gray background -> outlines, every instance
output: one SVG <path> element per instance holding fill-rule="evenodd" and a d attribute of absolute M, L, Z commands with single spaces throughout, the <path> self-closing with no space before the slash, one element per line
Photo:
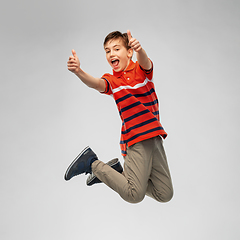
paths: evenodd
<path fill-rule="evenodd" d="M 239 139 L 239 133 L 240 21 L 240 2 L 236 0 L 167 0 L 106 1 L 88 0 L 50 1 L 14 0 L 5 2 L 0 9 L 1 34 L 0 55 L 1 76 L 0 99 L 1 113 L 0 124 L 1 128 L 0 177 L 1 202 L 0 207 L 0 238 L 5 240 L 18 239 L 50 240 L 75 239 L 162 239 L 166 240 L 179 239 L 189 240 L 216 239 L 229 239 L 234 240 L 240 238 L 239 221 Z M 66 63 L 73 47 L 77 51 L 84 70 L 96 77 L 100 77 L 111 70 L 107 63 L 102 45 L 105 36 L 114 29 L 126 32 L 127 28 L 139 40 L 154 63 L 154 77 L 161 106 L 161 121 L 169 136 L 164 143 L 172 175 L 175 192 L 173 200 L 166 204 L 158 203 L 147 197 L 140 204 L 134 205 L 125 202 L 114 192 L 103 184 L 87 188 L 85 182 L 86 176 L 82 175 L 66 183 L 63 178 L 66 169 L 75 156 L 86 146 L 90 145 L 104 163 L 117 156 L 123 162 L 118 144 L 121 124 L 113 99 L 86 87 L 71 73 L 67 70 Z"/>

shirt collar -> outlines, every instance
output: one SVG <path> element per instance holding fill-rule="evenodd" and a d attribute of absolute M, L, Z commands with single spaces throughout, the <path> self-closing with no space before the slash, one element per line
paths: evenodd
<path fill-rule="evenodd" d="M 113 70 L 113 75 L 116 77 L 121 77 L 121 76 L 123 73 L 124 72 L 133 70 L 135 68 L 135 64 L 131 59 L 130 62 L 126 69 L 124 71 L 116 72 Z"/>

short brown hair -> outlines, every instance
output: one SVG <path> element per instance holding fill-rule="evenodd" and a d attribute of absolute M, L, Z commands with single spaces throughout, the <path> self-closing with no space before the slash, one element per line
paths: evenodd
<path fill-rule="evenodd" d="M 109 40 L 118 39 L 122 39 L 124 45 L 127 50 L 131 48 L 128 44 L 129 44 L 128 36 L 127 33 L 122 33 L 118 31 L 116 31 L 109 33 L 105 38 L 104 43 L 103 45 L 105 46 L 107 42 L 111 41 Z"/>

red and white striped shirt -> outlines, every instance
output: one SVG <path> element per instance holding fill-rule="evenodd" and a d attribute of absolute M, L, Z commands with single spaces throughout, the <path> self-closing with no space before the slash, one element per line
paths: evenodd
<path fill-rule="evenodd" d="M 122 127 L 120 144 L 122 155 L 126 157 L 126 145 L 130 146 L 138 142 L 160 135 L 164 138 L 166 138 L 167 134 L 164 130 L 160 122 L 159 113 L 159 107 L 157 95 L 156 96 L 153 80 L 153 68 L 147 71 L 141 68 L 137 61 L 135 64 L 132 60 L 125 71 L 117 72 L 113 71 L 113 75 L 109 74 L 105 74 L 101 77 L 106 81 L 106 89 L 104 93 L 113 96 L 117 105 L 120 116 L 122 120 Z"/>

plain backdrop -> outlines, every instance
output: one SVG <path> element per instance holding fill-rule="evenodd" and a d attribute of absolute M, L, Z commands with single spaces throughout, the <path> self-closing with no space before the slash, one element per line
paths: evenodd
<path fill-rule="evenodd" d="M 0 4 L 0 30 L 1 34 L 0 55 L 1 82 L 0 89 L 0 144 L 0 238 L 4 240 L 26 239 L 37 240 L 69 239 L 140 240 L 146 239 L 223 240 L 227 239 L 236 240 L 240 239 L 239 189 L 240 175 L 239 125 L 240 119 L 239 103 L 240 99 L 240 2 L 236 0 L 126 0 L 119 1 L 75 0 L 63 1 L 49 0 L 11 0 Z M 100 159 L 105 162 L 117 157 L 124 163 L 120 153 L 119 142 L 121 124 L 117 109 L 112 98 L 88 88 L 68 70 L 66 64 L 73 48 L 80 58 L 82 69 L 96 77 L 101 77 L 104 73 L 112 71 L 105 58 L 103 47 L 103 40 L 108 33 L 115 30 L 126 32 L 128 28 L 136 39 L 138 39 L 154 63 L 154 79 L 160 103 L 161 121 L 168 135 L 164 143 L 174 184 L 174 196 L 170 203 L 159 203 L 147 197 L 140 204 L 130 204 L 124 201 L 114 192 L 103 184 L 87 187 L 85 181 L 87 176 L 81 175 L 66 183 L 63 178 L 66 168 L 81 150 L 88 145 L 95 151 Z"/>

